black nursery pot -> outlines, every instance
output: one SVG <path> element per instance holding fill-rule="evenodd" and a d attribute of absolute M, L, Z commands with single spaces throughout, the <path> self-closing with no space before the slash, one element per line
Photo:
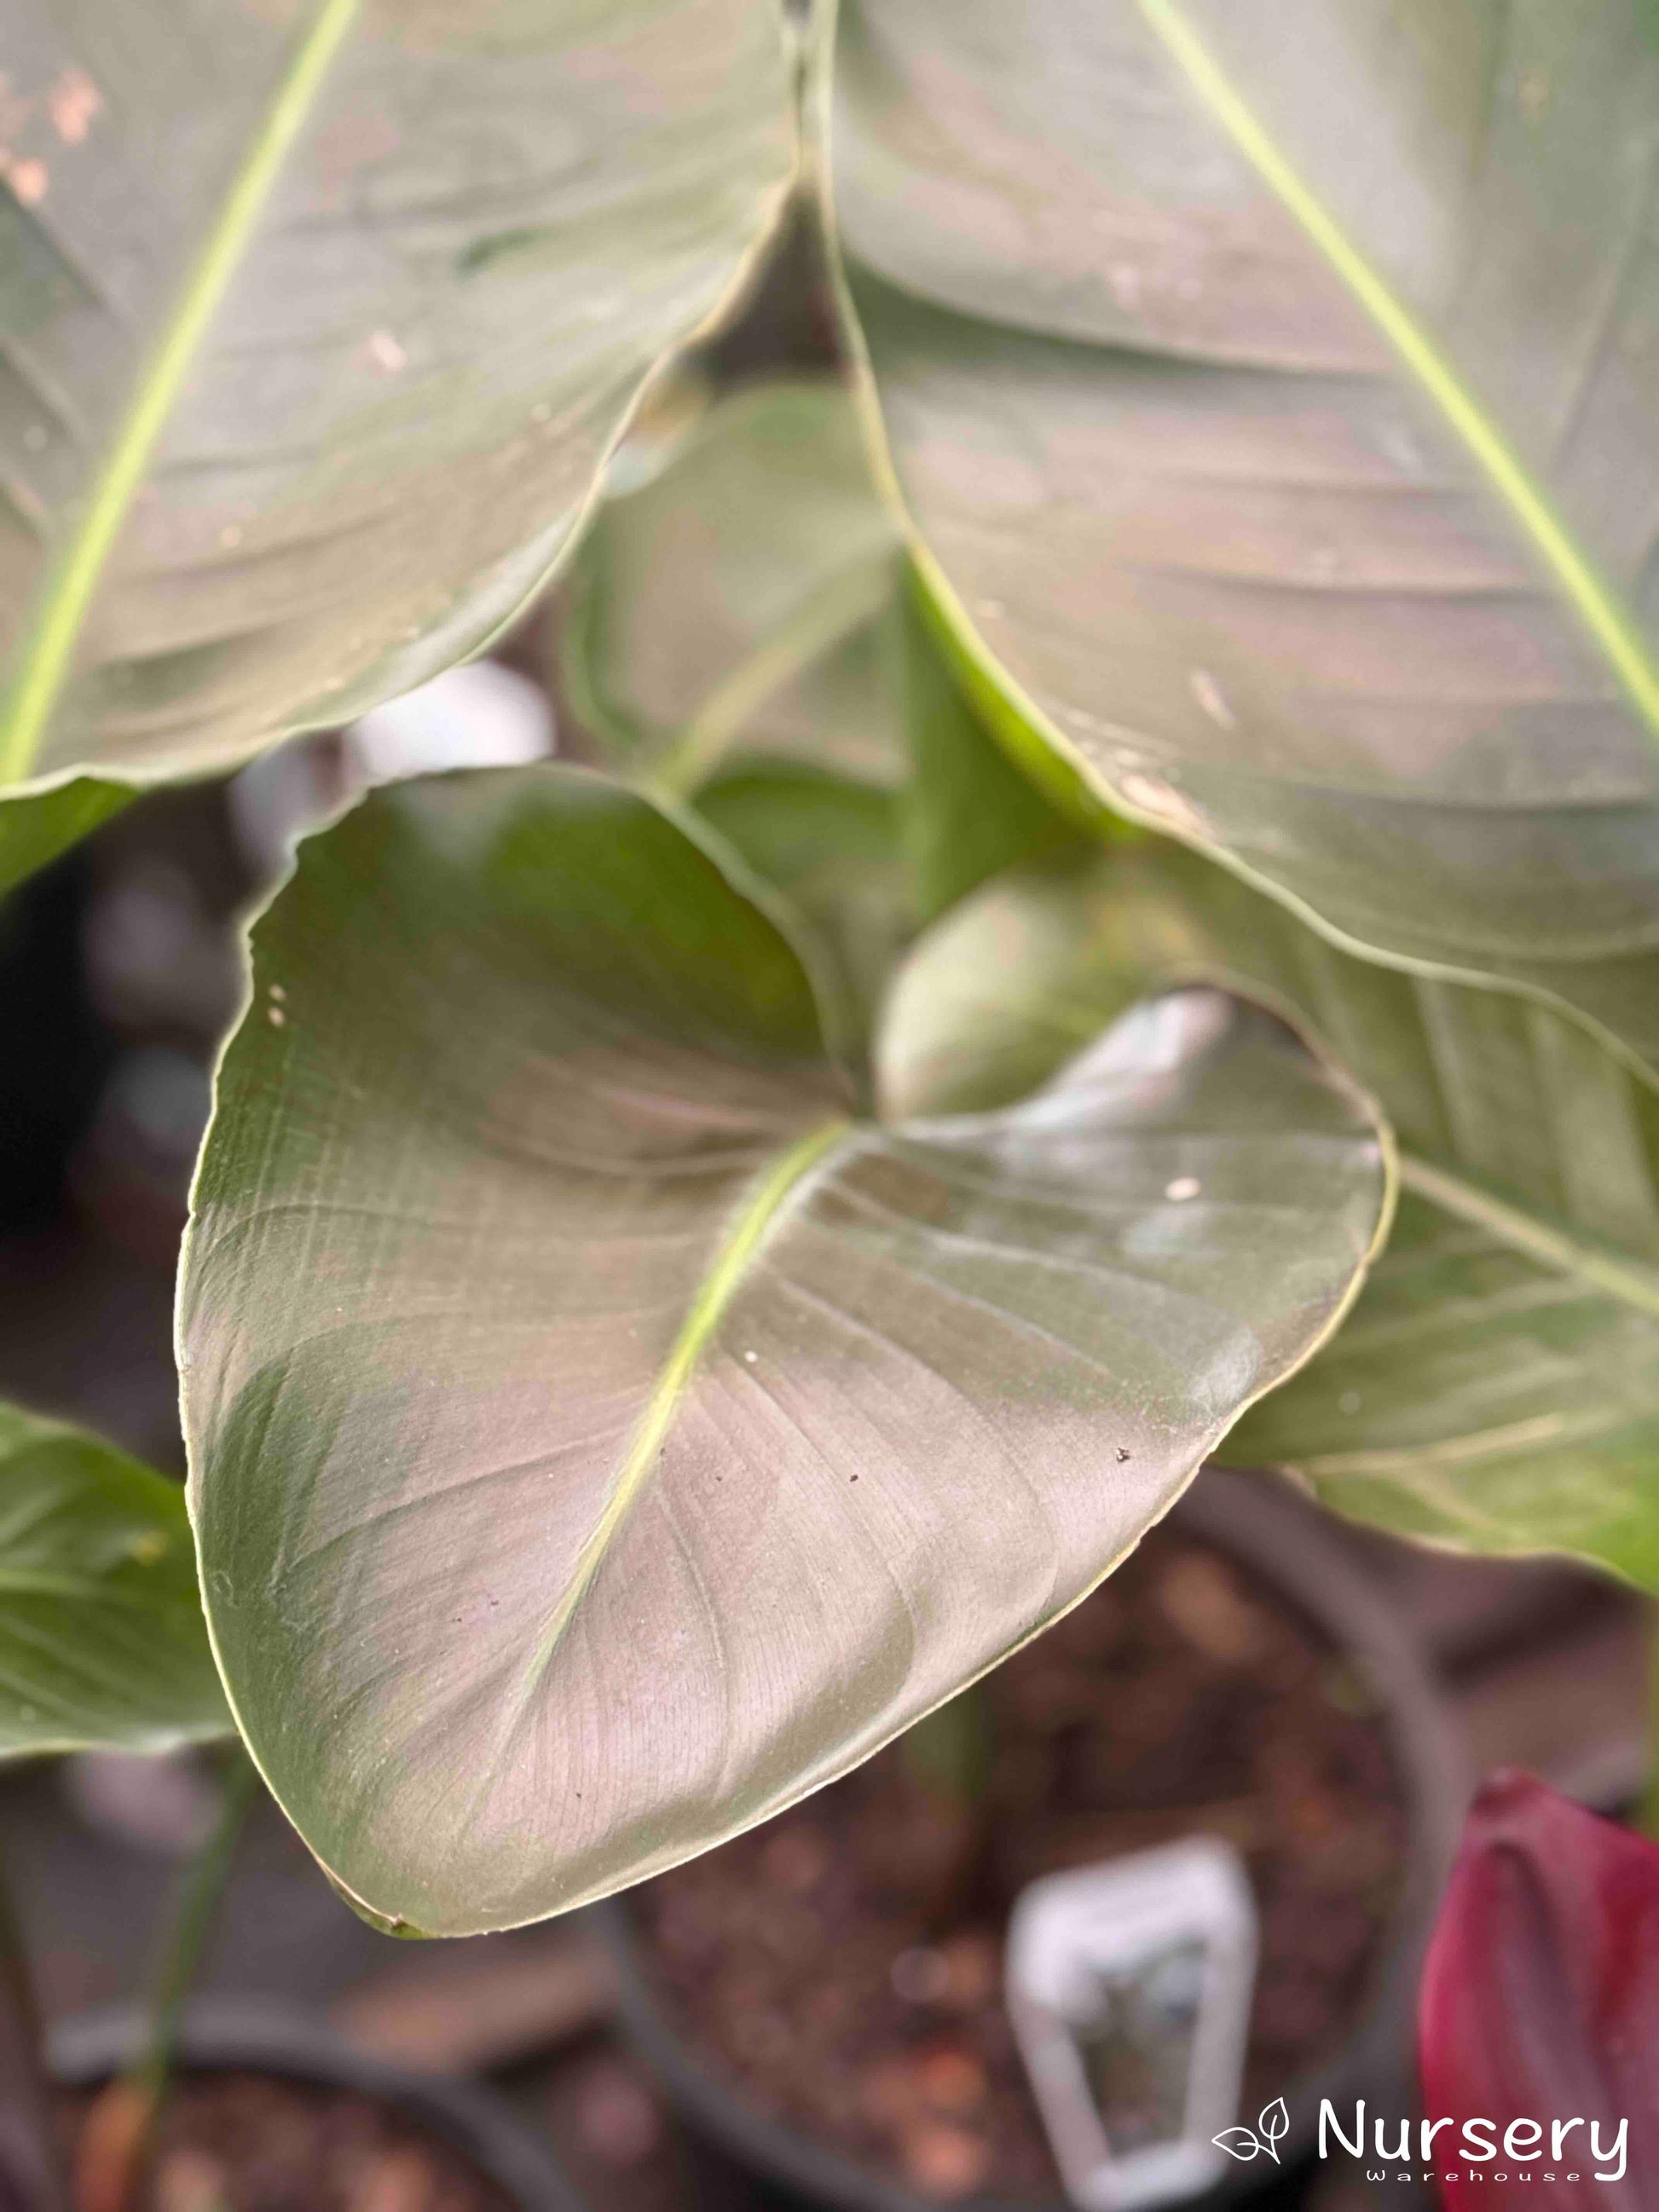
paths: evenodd
<path fill-rule="evenodd" d="M 185 2074 L 246 2073 L 355 2094 L 388 2106 L 426 2136 L 448 2148 L 525 2212 L 584 2212 L 583 2204 L 551 2151 L 491 2090 L 472 2081 L 410 2073 L 362 2055 L 317 2021 L 257 2000 L 209 1999 L 188 2007 L 178 2046 L 178 2068 Z M 132 2058 L 140 2046 L 142 2019 L 133 2008 L 121 2005 L 77 2014 L 53 2027 L 48 2048 L 52 2076 L 65 2087 L 92 2087 L 109 2079 Z"/>
<path fill-rule="evenodd" d="M 1408 2111 L 1411 2032 L 1419 1968 L 1468 1799 L 1467 1781 L 1443 1700 L 1413 1644 L 1348 1551 L 1277 1483 L 1259 1477 L 1207 1474 L 1174 1511 L 1172 1525 L 1237 1560 L 1257 1584 L 1282 1593 L 1286 1607 L 1310 1623 L 1370 1686 L 1401 1788 L 1407 1827 L 1399 1895 L 1381 1936 L 1358 2025 L 1340 2050 L 1286 2089 L 1293 2124 L 1277 2167 L 1262 2160 L 1242 2165 L 1189 2205 L 1189 2212 L 1264 2212 L 1299 2203 L 1315 2154 L 1320 2100 L 1328 2097 L 1341 2116 L 1363 2095 L 1373 2109 Z M 699 2203 L 704 2212 L 939 2212 L 939 2208 L 747 2105 L 721 2081 L 659 2003 L 635 1911 L 625 1897 L 595 1908 L 619 1965 L 623 2011 L 629 2031 L 689 2129 Z M 1069 2212 L 1063 2204 L 983 2197 L 958 2201 L 952 2212 Z"/>

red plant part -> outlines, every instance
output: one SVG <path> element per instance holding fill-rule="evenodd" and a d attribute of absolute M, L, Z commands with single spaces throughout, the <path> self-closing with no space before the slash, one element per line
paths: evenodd
<path fill-rule="evenodd" d="M 1431 2157 L 1446 2212 L 1524 2203 L 1543 2212 L 1655 2212 L 1659 2206 L 1659 1847 L 1557 1795 L 1529 1775 L 1507 1771 L 1487 1780 L 1473 1805 L 1426 1961 L 1419 2002 L 1419 2054 L 1425 2124 L 1445 2118 L 1453 2124 L 1437 2133 Z"/>

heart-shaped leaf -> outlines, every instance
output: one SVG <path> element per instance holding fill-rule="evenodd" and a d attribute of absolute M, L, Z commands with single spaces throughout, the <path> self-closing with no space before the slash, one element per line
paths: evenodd
<path fill-rule="evenodd" d="M 113 12 L 25 0 L 7 52 L 1 432 L 8 487 L 0 527 L 8 584 L 0 783 L 58 779 L 79 766 L 138 783 L 224 765 L 297 727 L 340 722 L 473 651 L 519 607 L 563 548 L 645 377 L 726 295 L 778 206 L 792 161 L 788 66 L 774 0 L 620 0 L 605 8 L 451 0 L 395 10 L 334 0 L 279 8 L 235 0 L 197 15 L 155 0 Z"/>
<path fill-rule="evenodd" d="M 1329 0 L 1310 13 L 1263 0 L 1063 0 L 1034 9 L 981 0 L 844 0 L 836 60 L 836 179 L 852 288 L 896 470 L 963 652 L 1090 769 L 1120 810 L 1219 854 L 1351 945 L 1565 999 L 1659 1065 L 1659 286 L 1642 242 L 1653 222 L 1659 40 L 1651 12 L 1614 0 L 1561 12 L 1425 0 Z"/>
<path fill-rule="evenodd" d="M 254 1000 L 223 1063 L 185 1260 L 180 1326 L 194 1498 L 210 1617 L 239 1720 L 272 1790 L 343 1890 L 380 1919 L 446 1934 L 519 1923 L 605 1893 L 747 1827 L 863 1758 L 1079 1599 L 1163 1512 L 1239 1409 L 1308 1356 L 1352 1297 L 1385 1209 L 1387 1170 L 1367 1107 L 1267 1017 L 1206 993 L 1142 1007 L 1012 1111 L 888 1126 L 852 1118 L 799 956 L 690 823 L 581 771 L 554 768 L 386 791 L 302 848 L 295 878 L 254 931 Z"/>
<path fill-rule="evenodd" d="M 95 1438 L 10 1407 L 0 1406 L 0 1758 L 85 1748 L 155 1750 L 229 1733 L 231 1723 L 209 1647 L 197 1592 L 194 1554 L 180 1487 Z"/>
<path fill-rule="evenodd" d="M 1313 1364 L 1245 1417 L 1221 1453 L 1234 1463 L 1293 1466 L 1338 1508 L 1395 1529 L 1484 1552 L 1571 1551 L 1659 1590 L 1659 1098 L 1583 1025 L 1515 995 L 1398 973 L 1339 952 L 1282 908 L 1198 856 L 1162 842 L 1047 873 L 1012 876 L 988 888 L 920 941 L 899 975 L 880 1080 L 890 1112 L 984 1108 L 1022 1097 L 1145 990 L 1200 981 L 1230 984 L 1279 1007 L 1349 1066 L 1394 1121 L 1403 1190 L 1391 1238 L 1343 1331 Z"/>

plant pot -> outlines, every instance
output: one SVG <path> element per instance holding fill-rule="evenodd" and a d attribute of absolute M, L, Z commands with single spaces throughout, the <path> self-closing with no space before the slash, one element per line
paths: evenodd
<path fill-rule="evenodd" d="M 421 2075 L 364 2057 L 314 2019 L 287 2008 L 257 2000 L 207 1998 L 188 2006 L 177 2051 L 182 2075 L 251 2074 L 351 2093 L 387 2106 L 459 2157 L 525 2212 L 581 2212 L 581 2203 L 550 2149 L 488 2088 L 469 2081 Z M 118 2005 L 77 2014 L 53 2027 L 48 2053 L 53 2077 L 64 2087 L 88 2087 L 106 2081 L 131 2059 L 139 2046 L 143 2022 L 135 2008 Z"/>
<path fill-rule="evenodd" d="M 1192 2203 L 1207 2212 L 1294 2203 L 1316 2154 L 1319 2105 L 1326 2096 L 1345 2118 L 1358 2095 L 1389 2118 L 1409 2111 L 1410 2030 L 1419 1968 L 1457 1834 L 1468 1789 L 1444 1705 L 1416 1650 L 1346 1549 L 1298 1498 L 1261 1477 L 1210 1474 L 1176 1507 L 1171 1527 L 1237 1561 L 1254 1583 L 1282 1592 L 1287 1612 L 1305 1620 L 1366 1682 L 1404 1802 L 1405 1837 L 1394 1902 L 1376 1943 L 1354 2027 L 1339 2050 L 1287 2087 L 1292 2124 L 1276 2167 L 1262 2159 L 1240 2166 Z M 845 2212 L 924 2212 L 926 2199 L 749 2105 L 726 2086 L 671 2018 L 658 1993 L 635 1901 L 618 1898 L 597 1909 L 619 1961 L 623 2011 L 630 2032 L 687 2124 L 693 2140 L 700 2196 L 711 2210 L 738 2204 L 845 2209 Z M 979 2212 L 1030 2212 L 1042 2199 L 977 2196 L 964 2201 Z"/>

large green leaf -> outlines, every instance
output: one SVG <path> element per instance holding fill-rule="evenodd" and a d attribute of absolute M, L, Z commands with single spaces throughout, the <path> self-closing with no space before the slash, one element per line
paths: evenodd
<path fill-rule="evenodd" d="M 0 782 L 58 780 L 79 765 L 137 783 L 225 764 L 296 727 L 342 721 L 478 647 L 547 573 L 582 513 L 595 474 L 654 363 L 723 301 L 776 210 L 792 161 L 788 68 L 775 0 L 439 0 L 395 8 L 353 0 L 227 0 L 204 12 L 153 0 L 114 9 L 84 0 L 18 0 L 7 37 L 5 179 L 0 196 L 0 559 L 6 585 Z"/>
<path fill-rule="evenodd" d="M 380 1919 L 446 1934 L 519 1923 L 607 1892 L 740 1831 L 862 1758 L 1079 1598 L 1168 1505 L 1239 1410 L 1303 1359 L 1340 1316 L 1377 1233 L 1389 1178 L 1368 1109 L 1268 1018 L 1206 993 L 1144 1006 L 1012 1112 L 886 1126 L 853 1118 L 796 952 L 686 825 L 638 795 L 574 769 L 547 769 L 387 791 L 301 849 L 296 876 L 255 930 L 253 1001 L 223 1063 L 185 1260 L 180 1319 L 193 1497 L 212 1633 L 247 1741 L 276 1794 L 345 1893 Z"/>
<path fill-rule="evenodd" d="M 1220 855 L 1346 940 L 1395 959 L 1567 999 L 1650 1062 L 1659 1061 L 1659 268 L 1647 247 L 1659 191 L 1659 16 L 1642 0 L 1515 7 L 1507 0 L 1328 0 L 1315 9 L 1255 0 L 1061 0 L 1035 9 L 980 0 L 845 0 L 836 67 L 836 179 L 852 286 L 896 471 L 962 649 L 1085 763 L 1121 810 Z"/>
<path fill-rule="evenodd" d="M 190 1531 L 179 1487 L 96 1438 L 9 1407 L 0 1406 L 0 1758 L 93 1747 L 153 1751 L 228 1733 L 231 1724 L 203 1626 Z"/>
<path fill-rule="evenodd" d="M 1394 1233 L 1343 1331 L 1314 1364 L 1245 1417 L 1223 1449 L 1230 1461 L 1293 1466 L 1334 1505 L 1383 1525 L 1483 1551 L 1569 1550 L 1659 1590 L 1659 1098 L 1585 1027 L 1521 997 L 1385 969 L 1338 951 L 1279 906 L 1194 854 L 1151 843 L 1137 852 L 994 884 L 921 940 L 898 980 L 883 1075 L 891 1111 L 985 1108 L 1024 1095 L 1124 1006 L 1146 990 L 1200 980 L 1229 983 L 1276 1004 L 1347 1063 L 1392 1117 L 1401 1148 L 1401 1203 Z"/>

